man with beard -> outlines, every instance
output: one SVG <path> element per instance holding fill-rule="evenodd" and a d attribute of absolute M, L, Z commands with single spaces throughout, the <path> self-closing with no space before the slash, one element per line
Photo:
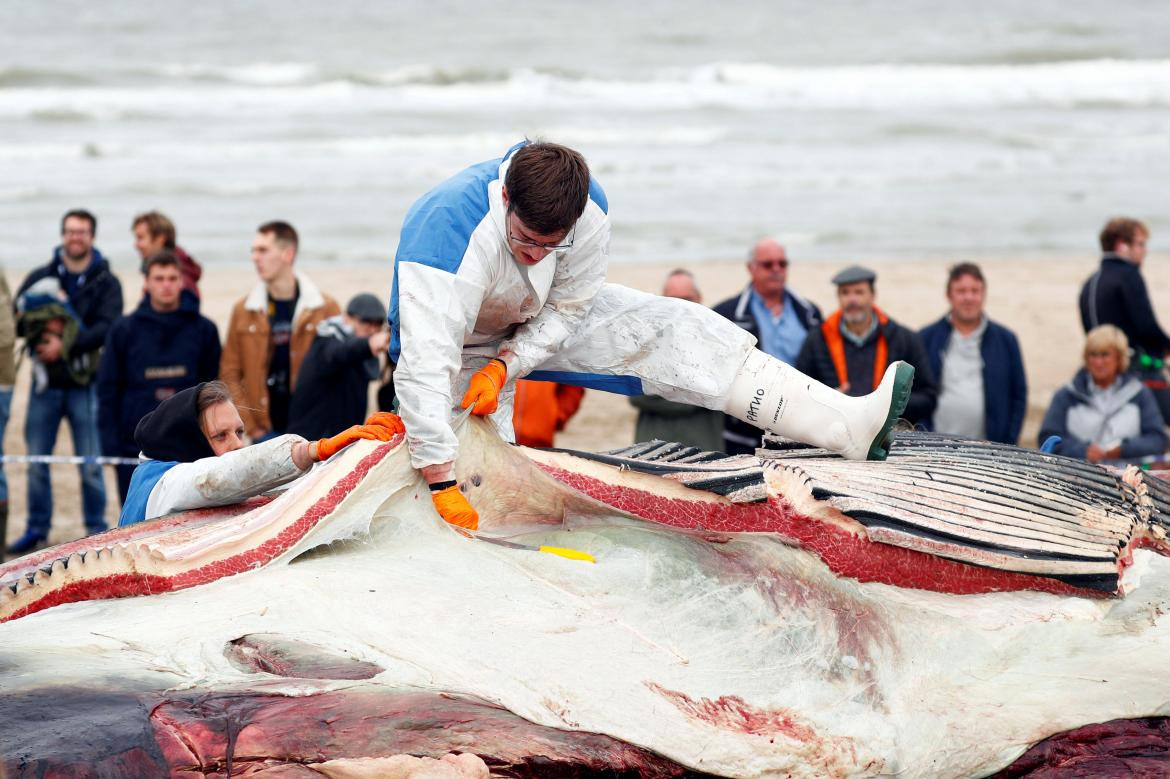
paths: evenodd
<path fill-rule="evenodd" d="M 72 210 L 64 215 L 61 226 L 62 242 L 55 250 L 51 262 L 30 272 L 18 291 L 18 334 L 26 338 L 34 367 L 25 427 L 27 450 L 30 455 L 51 455 L 63 416 L 69 420 L 76 455 L 99 456 L 97 401 L 94 382 L 101 347 L 113 322 L 122 314 L 123 300 L 121 286 L 102 254 L 95 248 L 96 218 L 86 210 Z M 10 554 L 26 554 L 46 544 L 52 518 L 52 496 L 48 464 L 36 463 L 28 465 L 28 523 L 26 533 L 7 549 Z M 83 463 L 81 470 L 84 523 L 89 533 L 105 530 L 105 489 L 100 465 Z M 57 308 L 60 312 L 44 317 L 43 312 Z M 44 304 L 28 305 L 33 298 Z"/>
<path fill-rule="evenodd" d="M 915 367 L 915 379 L 904 414 L 905 419 L 916 425 L 929 421 L 937 402 L 937 386 L 922 342 L 917 333 L 895 322 L 876 306 L 875 272 L 858 266 L 851 266 L 833 277 L 840 307 L 818 327 L 810 331 L 795 364 L 796 369 L 846 394 L 857 397 L 870 393 L 882 377 L 887 366 L 896 361 L 904 361 Z"/>

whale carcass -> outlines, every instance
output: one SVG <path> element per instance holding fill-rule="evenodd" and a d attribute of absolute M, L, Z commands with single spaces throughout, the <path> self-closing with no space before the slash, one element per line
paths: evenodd
<path fill-rule="evenodd" d="M 1170 562 L 1164 557 L 1167 492 L 1163 483 L 1135 470 L 1120 478 L 1082 463 L 1011 448 L 919 435 L 900 436 L 887 463 L 846 463 L 819 451 L 783 446 L 755 457 L 725 458 L 659 442 L 601 455 L 509 447 L 475 420 L 463 426 L 458 478 L 482 516 L 481 535 L 520 544 L 515 548 L 461 535 L 438 520 L 401 442 L 358 442 L 285 490 L 241 505 L 188 513 L 63 545 L 0 567 L 0 775 L 321 776 L 337 760 L 475 753 L 499 776 L 979 776 L 1000 771 L 1159 767 L 1170 688 L 1161 671 L 1170 646 Z M 586 550 L 597 564 L 529 551 L 543 545 Z"/>

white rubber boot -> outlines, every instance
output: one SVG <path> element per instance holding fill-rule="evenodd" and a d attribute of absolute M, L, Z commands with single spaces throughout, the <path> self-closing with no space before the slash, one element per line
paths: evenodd
<path fill-rule="evenodd" d="M 832 389 L 759 350 L 751 350 L 732 385 L 724 412 L 769 432 L 832 451 L 852 460 L 884 460 L 888 452 L 886 437 L 894 423 L 902 413 L 909 398 L 914 372 L 914 367 L 900 360 L 889 365 L 881 383 L 875 391 L 863 397 L 851 397 Z"/>

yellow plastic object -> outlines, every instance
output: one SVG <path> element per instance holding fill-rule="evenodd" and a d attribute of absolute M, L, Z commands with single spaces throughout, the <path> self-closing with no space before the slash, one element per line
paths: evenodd
<path fill-rule="evenodd" d="M 578 550 L 560 547 L 544 546 L 539 546 L 538 551 L 555 555 L 560 556 L 567 559 L 583 561 L 591 563 L 596 563 L 596 559 L 590 554 Z"/>
<path fill-rule="evenodd" d="M 527 551 L 548 553 L 568 559 L 592 563 L 596 564 L 596 560 L 591 554 L 578 550 L 567 548 L 542 545 L 538 546 L 519 543 L 499 538 L 473 533 L 464 528 L 453 525 L 447 525 L 468 540 L 477 540 L 512 549 Z"/>

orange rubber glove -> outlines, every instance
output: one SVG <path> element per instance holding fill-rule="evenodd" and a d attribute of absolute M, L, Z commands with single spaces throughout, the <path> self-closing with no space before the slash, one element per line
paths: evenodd
<path fill-rule="evenodd" d="M 478 514 L 459 489 L 457 483 L 431 492 L 432 501 L 440 516 L 448 523 L 474 531 L 478 529 Z"/>
<path fill-rule="evenodd" d="M 365 426 L 379 426 L 384 428 L 390 430 L 392 435 L 405 432 L 405 428 L 401 419 L 398 415 L 388 412 L 379 411 L 371 415 L 365 422 Z"/>
<path fill-rule="evenodd" d="M 465 409 L 474 404 L 472 413 L 478 416 L 488 415 L 496 411 L 498 407 L 498 397 L 501 390 L 506 381 L 507 368 L 504 362 L 498 359 L 493 359 L 485 366 L 472 375 L 468 389 L 463 398 L 461 407 Z"/>
<path fill-rule="evenodd" d="M 355 425 L 332 437 L 321 439 L 317 442 L 317 450 L 318 460 L 323 461 L 328 459 L 337 452 L 358 440 L 364 440 L 389 441 L 394 435 L 391 431 L 379 425 Z"/>

